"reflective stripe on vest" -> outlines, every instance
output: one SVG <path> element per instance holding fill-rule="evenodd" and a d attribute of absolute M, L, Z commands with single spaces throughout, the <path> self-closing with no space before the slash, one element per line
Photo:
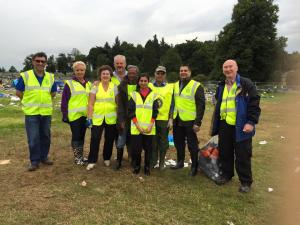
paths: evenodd
<path fill-rule="evenodd" d="M 135 91 L 131 93 L 131 96 L 133 100 L 136 104 L 136 110 L 135 112 L 138 123 L 143 129 L 147 129 L 151 122 L 152 117 L 153 105 L 154 102 L 157 97 L 157 95 L 152 91 L 149 93 L 144 102 L 141 96 L 138 92 Z M 136 126 L 132 121 L 131 123 L 131 135 L 139 135 L 140 133 Z M 154 124 L 150 133 L 144 135 L 155 135 L 155 124 Z"/>
<path fill-rule="evenodd" d="M 173 117 L 175 119 L 178 115 L 182 121 L 188 121 L 195 120 L 196 118 L 196 110 L 195 95 L 197 88 L 202 84 L 193 80 L 190 80 L 189 82 L 183 89 L 180 94 L 180 92 L 179 81 L 174 84 L 174 95 L 175 105 Z"/>
<path fill-rule="evenodd" d="M 235 125 L 236 123 L 236 106 L 235 99 L 237 87 L 236 82 L 235 82 L 231 88 L 229 92 L 225 84 L 224 89 L 222 97 L 222 101 L 220 109 L 220 116 L 221 120 L 225 120 L 229 125 Z"/>
<path fill-rule="evenodd" d="M 24 72 L 20 74 L 24 82 L 25 88 L 23 95 L 22 101 L 22 109 L 25 115 L 52 115 L 53 108 L 52 101 L 51 93 L 51 89 L 54 83 L 54 75 L 50 73 L 45 72 L 42 83 L 40 84 L 33 71 L 34 70 L 30 70 Z"/>
<path fill-rule="evenodd" d="M 75 80 L 67 80 L 66 83 L 69 87 L 70 88 L 71 96 L 68 102 L 68 118 L 70 122 L 74 121 L 79 118 L 83 116 L 87 117 L 87 112 L 88 96 L 91 89 L 91 83 L 89 82 L 86 83 L 85 87 L 79 82 Z"/>
<path fill-rule="evenodd" d="M 161 107 L 159 108 L 159 112 L 157 117 L 156 120 L 163 120 L 165 121 L 169 119 L 169 115 L 172 99 L 174 87 L 174 84 L 166 84 L 165 86 L 161 87 L 157 87 L 155 86 L 151 83 L 149 83 L 149 88 L 151 88 L 158 96 L 161 99 L 162 103 Z"/>
<path fill-rule="evenodd" d="M 117 91 L 117 86 L 112 82 L 110 82 L 107 91 L 104 90 L 101 82 L 100 81 L 98 88 L 98 90 L 96 94 L 96 100 L 94 106 L 93 121 L 93 125 L 97 125 L 98 126 L 102 125 L 104 119 L 106 124 L 116 124 L 117 115 L 116 111 L 117 107 L 115 100 L 115 98 Z"/>

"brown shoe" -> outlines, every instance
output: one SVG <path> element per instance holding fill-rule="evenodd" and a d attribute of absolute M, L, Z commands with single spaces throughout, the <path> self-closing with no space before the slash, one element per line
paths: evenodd
<path fill-rule="evenodd" d="M 41 163 L 45 165 L 53 165 L 54 164 L 53 161 L 51 161 L 48 159 L 44 160 L 42 160 Z"/>
<path fill-rule="evenodd" d="M 32 172 L 33 171 L 37 170 L 39 168 L 38 164 L 30 164 L 29 168 L 28 166 L 28 171 Z"/>

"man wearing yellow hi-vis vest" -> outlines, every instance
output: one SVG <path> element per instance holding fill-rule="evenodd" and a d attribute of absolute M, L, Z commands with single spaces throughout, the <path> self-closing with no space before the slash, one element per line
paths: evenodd
<path fill-rule="evenodd" d="M 62 121 L 68 123 L 70 127 L 72 135 L 71 145 L 73 150 L 74 156 L 74 163 L 78 165 L 85 165 L 86 161 L 83 156 L 83 150 L 86 131 L 86 126 L 85 126 L 87 115 L 88 96 L 91 89 L 91 83 L 85 79 L 85 75 L 86 67 L 85 63 L 81 61 L 76 61 L 73 65 L 73 69 L 74 75 L 72 79 L 66 81 L 65 84 L 62 95 L 61 105 L 61 109 L 63 116 Z"/>
<path fill-rule="evenodd" d="M 177 152 L 177 165 L 171 168 L 175 169 L 179 169 L 184 167 L 185 152 L 186 141 L 190 152 L 192 164 L 191 167 L 190 176 L 195 176 L 197 172 L 198 160 L 198 143 L 197 132 L 199 132 L 205 108 L 205 102 L 204 89 L 202 85 L 198 82 L 194 81 L 191 77 L 191 71 L 188 65 L 184 65 L 180 67 L 180 80 L 174 84 L 174 97 L 175 101 L 173 130 L 174 138 L 174 142 Z"/>
<path fill-rule="evenodd" d="M 166 153 L 169 147 L 168 138 L 169 129 L 172 129 L 173 123 L 173 114 L 174 104 L 173 93 L 174 85 L 166 82 L 166 68 L 163 66 L 158 66 L 155 71 L 155 80 L 153 83 L 149 83 L 149 87 L 153 90 L 153 92 L 157 94 L 161 100 L 161 104 L 157 118 L 155 123 L 156 129 L 156 133 L 154 143 L 154 147 L 152 153 L 151 163 L 152 163 L 151 167 L 156 167 L 157 161 L 159 155 L 159 168 L 160 170 L 164 169 L 164 165 Z"/>
<path fill-rule="evenodd" d="M 50 147 L 50 135 L 51 117 L 53 109 L 52 100 L 58 90 L 54 79 L 54 75 L 44 71 L 47 64 L 47 58 L 46 53 L 40 52 L 33 55 L 32 60 L 33 70 L 29 70 L 21 73 L 16 86 L 16 94 L 22 101 L 22 109 L 25 115 L 25 123 L 31 163 L 27 171 L 33 171 L 38 169 L 40 163 L 47 165 L 51 165 L 54 163 L 48 159 L 48 155 Z"/>
<path fill-rule="evenodd" d="M 152 151 L 153 138 L 155 134 L 155 120 L 157 116 L 158 112 L 158 101 L 157 96 L 148 86 L 149 81 L 149 77 L 146 73 L 139 76 L 137 83 L 137 90 L 131 93 L 131 98 L 129 102 L 128 111 L 129 118 L 131 119 L 131 143 L 132 159 L 133 173 L 137 175 L 140 171 L 141 165 L 141 153 L 143 148 L 145 151 L 145 156 L 144 175 L 150 175 L 150 159 Z"/>

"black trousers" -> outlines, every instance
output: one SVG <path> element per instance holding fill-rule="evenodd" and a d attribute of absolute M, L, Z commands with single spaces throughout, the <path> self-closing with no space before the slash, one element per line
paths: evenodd
<path fill-rule="evenodd" d="M 176 150 L 177 150 L 177 162 L 184 161 L 185 159 L 185 151 L 186 143 L 187 143 L 189 151 L 191 155 L 192 161 L 194 157 L 195 159 L 199 149 L 198 144 L 199 144 L 197 136 L 195 132 L 193 131 L 192 126 L 174 126 L 173 129 L 174 142 Z"/>
<path fill-rule="evenodd" d="M 235 162 L 235 167 L 241 183 L 251 185 L 253 181 L 252 178 L 251 164 L 252 150 L 252 138 L 240 142 L 236 142 L 235 133 L 236 135 L 235 126 L 229 125 L 224 121 L 222 120 L 220 121 L 219 136 L 219 145 L 220 155 L 219 160 L 220 164 L 220 168 L 222 172 L 222 175 L 229 179 L 231 179 L 234 175 L 234 164 Z"/>
<path fill-rule="evenodd" d="M 85 138 L 86 131 L 86 127 L 85 125 L 86 121 L 86 117 L 81 117 L 76 120 L 71 122 L 70 121 L 70 126 L 72 134 L 71 145 L 73 148 L 82 147 L 83 147 Z"/>
<path fill-rule="evenodd" d="M 135 170 L 141 167 L 141 156 L 142 150 L 143 148 L 145 152 L 144 156 L 145 156 L 144 164 L 145 162 L 145 168 L 148 167 L 146 168 L 150 169 L 150 160 L 152 152 L 153 144 L 153 135 L 146 135 L 141 134 L 137 135 L 131 135 L 131 142 L 132 164 Z"/>
<path fill-rule="evenodd" d="M 101 138 L 103 131 L 104 129 L 105 131 L 104 138 L 103 159 L 106 160 L 110 160 L 112 153 L 113 146 L 114 142 L 117 132 L 116 126 L 115 124 L 109 125 L 105 123 L 105 121 L 104 120 L 102 125 L 98 126 L 93 125 L 91 129 L 91 135 L 90 152 L 88 158 L 88 162 L 91 163 L 96 163 L 98 160 L 99 147 Z"/>

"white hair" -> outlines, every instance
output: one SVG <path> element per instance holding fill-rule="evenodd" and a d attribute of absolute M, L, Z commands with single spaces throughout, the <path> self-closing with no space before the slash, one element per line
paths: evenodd
<path fill-rule="evenodd" d="M 123 55 L 117 55 L 114 57 L 114 61 L 115 63 L 116 59 L 120 58 L 121 59 L 126 63 L 126 57 Z"/>
<path fill-rule="evenodd" d="M 76 66 L 81 65 L 83 65 L 86 70 L 86 64 L 82 61 L 77 61 L 73 63 L 72 68 L 74 71 L 76 67 Z"/>

